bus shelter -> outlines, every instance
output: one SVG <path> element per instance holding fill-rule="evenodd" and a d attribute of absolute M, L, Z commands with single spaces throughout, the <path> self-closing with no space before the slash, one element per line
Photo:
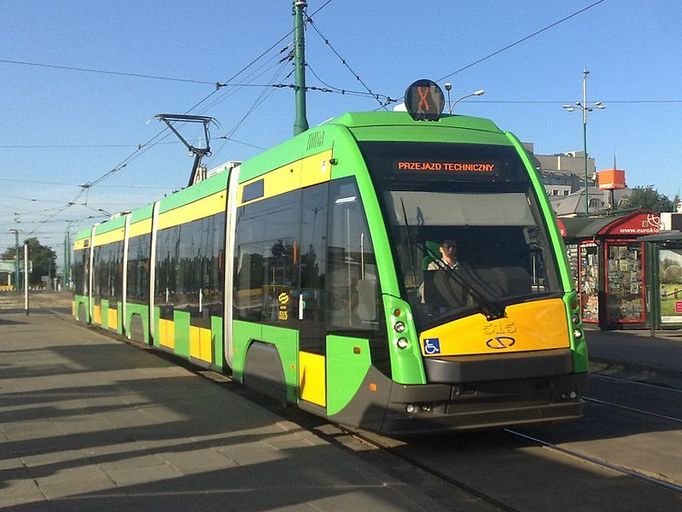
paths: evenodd
<path fill-rule="evenodd" d="M 649 320 L 652 329 L 682 329 L 682 231 L 667 231 L 654 235 L 648 235 L 639 239 L 645 243 L 648 275 L 647 279 L 651 285 Z"/>
<path fill-rule="evenodd" d="M 566 232 L 565 240 L 573 274 L 580 299 L 581 314 L 584 322 L 595 324 L 604 329 L 642 328 L 648 325 L 647 310 L 647 277 L 644 244 L 640 239 L 643 235 L 658 234 L 660 225 L 660 214 L 638 209 L 637 211 L 598 218 L 561 218 Z"/>

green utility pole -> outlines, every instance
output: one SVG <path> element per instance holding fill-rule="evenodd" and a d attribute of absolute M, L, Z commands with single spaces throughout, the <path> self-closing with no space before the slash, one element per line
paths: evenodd
<path fill-rule="evenodd" d="M 64 252 L 63 277 L 63 283 L 64 289 L 68 289 L 70 281 L 70 235 L 68 226 L 65 233 Z"/>
<path fill-rule="evenodd" d="M 307 5 L 306 0 L 293 0 L 294 9 L 295 25 L 294 29 L 295 45 L 294 53 L 295 73 L 296 116 L 294 126 L 294 136 L 302 133 L 309 128 L 306 115 L 306 96 L 305 73 L 305 47 L 303 12 Z"/>

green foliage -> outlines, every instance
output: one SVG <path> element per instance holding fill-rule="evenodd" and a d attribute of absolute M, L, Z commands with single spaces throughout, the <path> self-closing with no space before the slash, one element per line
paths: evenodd
<path fill-rule="evenodd" d="M 644 208 L 652 210 L 656 212 L 671 212 L 675 211 L 675 204 L 667 196 L 658 192 L 651 184 L 645 187 L 636 187 L 632 190 L 631 194 L 622 201 L 621 206 L 623 209 L 638 208 Z"/>
<path fill-rule="evenodd" d="M 37 238 L 28 238 L 29 252 L 29 260 L 32 261 L 33 270 L 29 277 L 29 285 L 36 286 L 42 283 L 41 277 L 49 275 L 55 276 L 56 271 L 56 253 L 49 247 L 41 245 Z M 0 257 L 2 259 L 14 260 L 15 254 L 15 247 L 9 247 Z M 23 258 L 23 244 L 19 246 L 19 259 Z"/>

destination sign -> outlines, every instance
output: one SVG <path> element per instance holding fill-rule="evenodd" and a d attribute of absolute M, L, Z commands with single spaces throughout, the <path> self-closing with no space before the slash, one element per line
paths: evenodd
<path fill-rule="evenodd" d="M 466 162 L 448 161 L 444 162 L 432 161 L 398 161 L 396 164 L 396 171 L 441 172 L 464 172 L 487 173 L 495 172 L 496 168 L 495 163 L 487 162 Z"/>

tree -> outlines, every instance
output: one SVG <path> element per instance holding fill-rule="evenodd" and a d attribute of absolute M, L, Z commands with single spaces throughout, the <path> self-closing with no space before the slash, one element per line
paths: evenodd
<path fill-rule="evenodd" d="M 658 192 L 651 184 L 645 187 L 636 187 L 632 190 L 631 194 L 624 199 L 621 203 L 622 209 L 639 208 L 644 208 L 652 210 L 656 212 L 670 212 L 675 211 L 675 204 L 667 196 Z"/>
<path fill-rule="evenodd" d="M 50 247 L 44 246 L 39 242 L 37 238 L 28 238 L 29 252 L 29 259 L 32 263 L 32 271 L 29 275 L 29 284 L 33 286 L 42 285 L 42 276 L 55 276 L 56 270 L 56 253 Z M 10 247 L 1 256 L 2 259 L 11 260 L 15 258 L 15 247 Z M 23 244 L 19 248 L 19 258 L 23 259 Z"/>

